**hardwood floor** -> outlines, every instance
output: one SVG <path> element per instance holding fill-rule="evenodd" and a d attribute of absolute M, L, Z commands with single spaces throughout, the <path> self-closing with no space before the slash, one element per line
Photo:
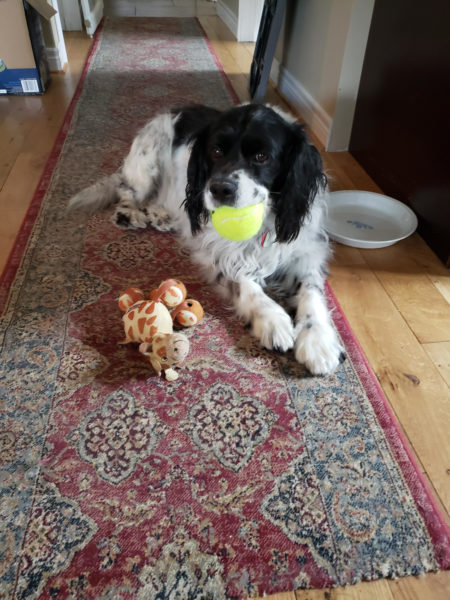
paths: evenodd
<path fill-rule="evenodd" d="M 52 82 L 47 92 L 41 96 L 0 96 L 0 213 L 2 217 L 0 221 L 0 272 L 2 271 L 17 234 L 54 143 L 75 90 L 91 46 L 92 41 L 83 32 L 67 32 L 66 37 L 69 65 L 66 71 L 52 74 Z"/>
<path fill-rule="evenodd" d="M 450 429 L 450 274 L 417 234 L 389 248 L 367 251 L 336 245 L 331 267 L 330 284 L 392 407 L 440 508 L 448 516 L 450 505 L 450 446 L 448 433 Z M 66 33 L 69 67 L 66 73 L 54 73 L 50 90 L 41 97 L 0 97 L 0 270 L 4 266 L 73 94 L 92 41 L 82 33 Z M 272 600 L 392 600 L 445 600 L 450 597 L 450 572 L 442 572 L 419 578 L 411 577 L 391 581 L 383 580 L 330 590 L 305 590 L 271 596 Z M 247 80 L 254 44 L 236 42 L 230 31 L 216 16 L 203 16 L 200 20 L 232 84 L 241 100 L 248 100 Z M 322 153 L 333 189 L 379 189 L 348 153 Z M 270 87 L 267 101 L 289 108 L 274 89 Z"/>

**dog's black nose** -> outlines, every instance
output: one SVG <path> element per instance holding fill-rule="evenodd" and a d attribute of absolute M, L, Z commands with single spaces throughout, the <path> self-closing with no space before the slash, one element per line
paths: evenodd
<path fill-rule="evenodd" d="M 215 180 L 211 181 L 210 186 L 210 191 L 215 200 L 221 203 L 230 205 L 234 204 L 237 190 L 237 184 L 231 180 L 227 179 L 221 180 Z"/>

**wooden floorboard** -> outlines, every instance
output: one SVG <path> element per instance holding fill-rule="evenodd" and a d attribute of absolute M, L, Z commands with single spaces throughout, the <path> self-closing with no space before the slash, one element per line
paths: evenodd
<path fill-rule="evenodd" d="M 66 36 L 69 65 L 66 71 L 52 74 L 52 80 L 48 90 L 43 96 L 30 96 L 0 97 L 0 213 L 3 217 L 0 221 L 0 273 L 3 269 L 25 215 L 53 146 L 78 82 L 93 41 L 81 32 L 69 32 Z"/>
<path fill-rule="evenodd" d="M 449 414 L 450 332 L 449 324 L 450 274 L 417 234 L 388 249 L 367 251 L 336 245 L 331 267 L 330 284 L 387 397 L 420 467 L 443 511 L 450 508 Z M 0 247 L 0 270 L 5 263 L 72 97 L 92 41 L 80 32 L 66 34 L 70 68 L 64 73 L 53 74 L 52 85 L 43 97 L 0 97 Z M 450 597 L 450 577 L 447 571 L 420 577 L 408 577 L 392 581 L 384 580 L 329 590 L 300 590 L 268 597 L 272 600 L 444 600 Z M 248 101 L 248 75 L 253 49 L 253 44 L 238 44 L 226 26 L 216 16 L 204 16 L 200 21 L 240 100 Z M 361 189 L 380 191 L 351 155 L 344 153 L 322 153 L 331 189 Z M 270 85 L 266 100 L 287 109 L 289 105 Z"/>

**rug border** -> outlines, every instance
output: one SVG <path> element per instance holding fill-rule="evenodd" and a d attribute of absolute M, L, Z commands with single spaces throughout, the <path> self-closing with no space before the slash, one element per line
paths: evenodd
<path fill-rule="evenodd" d="M 83 69 L 55 140 L 42 172 L 31 201 L 26 211 L 14 242 L 0 276 L 0 316 L 2 315 L 7 304 L 11 286 L 24 257 L 26 249 L 44 198 L 48 190 L 51 179 L 69 130 L 77 104 L 83 90 L 84 84 L 90 65 L 98 47 L 105 20 L 103 18 L 94 35 L 92 44 Z"/>
<path fill-rule="evenodd" d="M 218 56 L 215 51 L 211 41 L 208 38 L 207 34 L 200 21 L 198 17 L 194 17 L 203 36 L 209 50 L 220 73 L 225 84 L 233 100 L 237 105 L 242 103 L 237 93 L 234 89 L 231 82 L 222 65 Z"/>
<path fill-rule="evenodd" d="M 337 327 L 353 363 L 358 367 L 360 379 L 398 466 L 404 477 L 416 506 L 424 521 L 432 542 L 436 560 L 442 570 L 450 568 L 450 528 L 446 523 L 440 509 L 429 488 L 429 484 L 423 476 L 415 457 L 396 417 L 350 325 L 328 282 L 327 294 L 336 307 L 334 318 Z M 94 35 L 94 40 L 67 111 L 33 196 L 0 277 L 0 314 L 2 314 L 9 298 L 10 289 L 24 256 L 45 195 L 47 191 L 57 162 L 71 125 L 75 110 L 82 92 L 87 74 L 94 56 L 97 52 L 105 20 L 104 18 Z M 240 101 L 199 19 L 194 18 L 226 86 L 235 104 Z M 396 446 L 394 436 L 400 441 L 401 449 Z M 426 499 L 426 503 L 420 502 L 420 495 Z M 401 456 L 402 449 L 408 460 Z"/>
<path fill-rule="evenodd" d="M 429 488 L 429 484 L 422 474 L 416 458 L 392 408 L 354 333 L 328 281 L 326 285 L 327 294 L 332 300 L 340 319 L 333 319 L 354 365 L 358 367 L 361 382 L 373 408 L 379 424 L 382 429 L 397 464 L 404 477 L 406 483 L 416 506 L 423 519 L 433 545 L 436 560 L 441 569 L 450 569 L 450 529 L 440 509 Z M 241 103 L 201 23 L 196 18 L 210 51 L 221 74 L 236 103 Z M 401 451 L 396 447 L 394 435 L 396 435 L 408 459 L 407 464 L 401 455 Z M 420 495 L 426 498 L 427 504 L 420 502 Z"/>
<path fill-rule="evenodd" d="M 389 445 L 390 449 L 410 491 L 416 506 L 424 521 L 432 542 L 436 560 L 442 570 L 450 569 L 450 529 L 441 510 L 430 489 L 430 485 L 421 472 L 420 467 L 409 442 L 381 386 L 334 293 L 328 281 L 325 286 L 327 294 L 333 302 L 338 318 L 333 314 L 333 319 L 353 364 L 358 368 L 358 375 L 373 408 L 379 424 Z M 395 435 L 399 439 L 401 449 L 395 443 Z M 402 450 L 406 454 L 407 462 L 402 455 Z M 422 502 L 420 496 L 425 497 L 426 503 Z"/>

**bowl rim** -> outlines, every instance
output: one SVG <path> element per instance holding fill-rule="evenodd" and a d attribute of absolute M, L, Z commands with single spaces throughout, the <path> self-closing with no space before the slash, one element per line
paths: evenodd
<path fill-rule="evenodd" d="M 404 233 L 393 238 L 376 240 L 368 240 L 361 237 L 353 237 L 336 232 L 330 228 L 325 217 L 324 227 L 330 238 L 341 243 L 355 247 L 368 248 L 379 248 L 389 246 L 410 236 L 417 228 L 418 224 L 418 220 L 417 216 L 411 208 L 403 202 L 385 194 L 371 191 L 350 189 L 352 190 L 335 190 L 329 192 L 327 202 L 327 209 L 331 209 L 332 197 L 337 195 L 362 196 L 367 198 L 372 197 L 380 197 L 401 208 L 404 215 L 408 215 L 411 219 L 411 223 L 410 227 L 404 229 Z M 398 217 L 395 221 L 399 222 Z"/>

